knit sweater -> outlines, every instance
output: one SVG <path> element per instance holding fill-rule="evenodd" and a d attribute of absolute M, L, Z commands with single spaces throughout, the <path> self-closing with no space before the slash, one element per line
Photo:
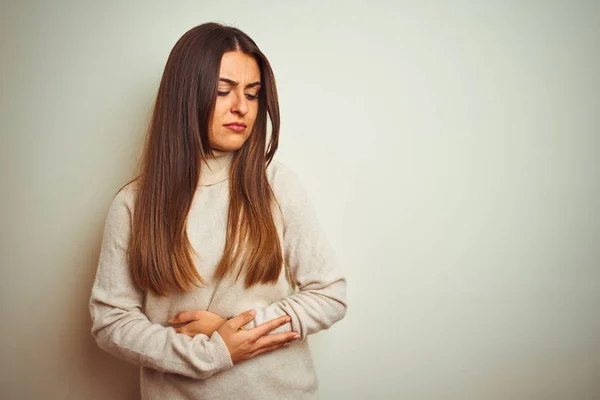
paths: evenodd
<path fill-rule="evenodd" d="M 171 293 L 164 298 L 141 290 L 134 284 L 126 255 L 131 232 L 131 222 L 136 192 L 135 183 L 131 183 L 116 194 L 109 208 L 105 224 L 100 256 L 89 305 L 93 324 L 92 333 L 101 349 L 141 367 L 141 394 L 144 399 L 318 399 L 318 383 L 307 336 L 329 327 L 344 317 L 346 310 L 346 280 L 336 263 L 332 250 L 321 229 L 306 193 L 296 175 L 281 163 L 273 161 L 267 169 L 267 176 L 279 205 L 274 219 L 283 253 L 284 266 L 276 284 L 260 284 L 245 289 L 243 276 L 236 282 L 232 273 L 219 283 L 212 276 L 222 256 L 225 243 L 229 200 L 229 173 L 234 153 L 217 152 L 217 157 L 202 164 L 200 178 L 187 219 L 187 235 L 197 254 L 193 256 L 198 271 L 208 285 L 182 293 Z M 289 315 L 292 320 L 270 333 L 297 331 L 301 336 L 300 340 L 286 347 L 233 364 L 230 354 L 222 338 L 216 330 L 210 337 L 200 333 L 193 338 L 175 331 L 166 321 L 180 311 L 207 310 L 227 319 L 249 309 L 256 309 L 256 318 L 246 325 L 248 329 L 283 315 Z"/>

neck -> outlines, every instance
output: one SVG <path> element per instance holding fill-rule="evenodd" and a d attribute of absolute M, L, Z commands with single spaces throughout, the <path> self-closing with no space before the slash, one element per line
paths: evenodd
<path fill-rule="evenodd" d="M 210 157 L 203 161 L 200 170 L 199 186 L 208 186 L 216 184 L 229 179 L 230 169 L 235 152 L 229 152 L 213 149 L 214 158 Z"/>

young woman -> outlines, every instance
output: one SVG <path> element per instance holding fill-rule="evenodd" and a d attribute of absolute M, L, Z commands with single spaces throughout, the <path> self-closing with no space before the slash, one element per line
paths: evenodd
<path fill-rule="evenodd" d="M 116 194 L 108 211 L 97 272 L 90 300 L 92 333 L 101 349 L 141 366 L 142 398 L 171 399 L 316 399 L 318 384 L 306 336 L 327 328 L 344 317 L 346 310 L 346 280 L 334 263 L 334 257 L 301 184 L 291 170 L 272 159 L 277 149 L 280 123 L 276 84 L 270 64 L 251 38 L 239 30 L 210 22 L 191 29 L 173 47 L 161 81 L 138 174 Z M 267 136 L 268 118 L 272 129 Z"/>

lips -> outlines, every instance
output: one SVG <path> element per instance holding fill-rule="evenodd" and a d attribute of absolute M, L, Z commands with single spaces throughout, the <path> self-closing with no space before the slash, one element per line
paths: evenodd
<path fill-rule="evenodd" d="M 224 126 L 231 130 L 235 132 L 242 132 L 246 129 L 246 125 L 243 123 L 239 123 L 233 122 L 235 123 L 231 123 L 224 125 Z"/>

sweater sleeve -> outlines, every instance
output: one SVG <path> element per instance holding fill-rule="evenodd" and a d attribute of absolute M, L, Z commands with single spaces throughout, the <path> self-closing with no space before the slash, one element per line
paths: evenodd
<path fill-rule="evenodd" d="M 334 253 L 317 219 L 315 211 L 303 186 L 295 174 L 285 166 L 279 164 L 279 170 L 272 185 L 281 209 L 284 227 L 282 248 L 283 247 L 284 261 L 289 269 L 291 277 L 298 289 L 295 293 L 263 308 L 256 309 L 256 318 L 245 327 L 251 328 L 288 313 L 292 321 L 276 329 L 271 333 L 297 331 L 303 340 L 309 335 L 328 328 L 345 316 L 347 306 L 346 299 L 346 279 L 337 265 Z"/>
<path fill-rule="evenodd" d="M 231 368 L 233 364 L 227 348 L 217 331 L 210 337 L 201 334 L 191 338 L 184 334 L 179 334 L 171 327 L 164 327 L 160 324 L 151 322 L 143 312 L 144 293 L 133 282 L 126 255 L 131 233 L 131 221 L 132 199 L 130 187 L 126 187 L 115 196 L 109 209 L 105 224 L 98 266 L 89 304 L 90 313 L 92 321 L 92 334 L 100 348 L 117 357 L 141 366 L 198 379 L 206 378 L 219 371 Z"/>

